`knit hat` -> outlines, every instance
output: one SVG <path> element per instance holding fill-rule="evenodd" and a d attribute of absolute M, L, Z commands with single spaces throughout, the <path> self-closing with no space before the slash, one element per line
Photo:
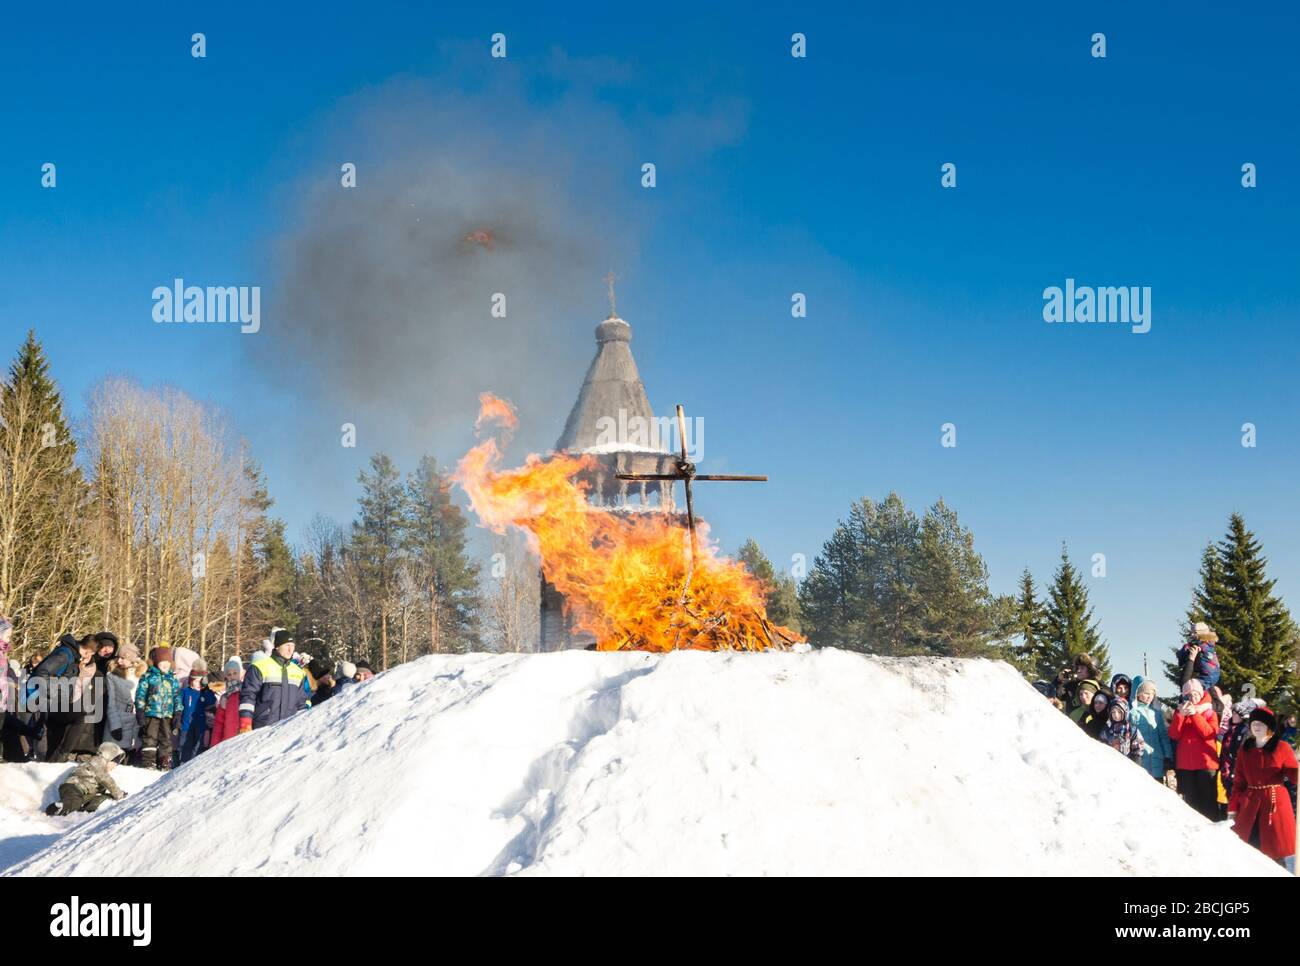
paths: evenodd
<path fill-rule="evenodd" d="M 316 658 L 309 663 L 307 669 L 314 679 L 318 680 L 330 673 L 330 666 L 324 661 Z"/>
<path fill-rule="evenodd" d="M 117 654 L 119 665 L 134 665 L 140 662 L 140 652 L 137 645 L 130 642 L 120 644 Z"/>
<path fill-rule="evenodd" d="M 115 761 L 123 756 L 124 752 L 120 746 L 110 741 L 106 741 L 99 745 L 97 750 L 97 754 L 109 761 Z"/>
<path fill-rule="evenodd" d="M 373 669 L 367 660 L 359 660 L 354 663 L 357 670 L 365 669 L 371 671 L 373 674 Z"/>
<path fill-rule="evenodd" d="M 171 662 L 174 660 L 172 649 L 166 646 L 159 646 L 150 650 L 149 655 L 150 663 L 156 666 L 164 661 Z"/>
<path fill-rule="evenodd" d="M 228 659 L 223 666 L 223 672 L 242 672 L 243 666 L 241 659 L 236 655 Z"/>
<path fill-rule="evenodd" d="M 351 662 L 345 661 L 341 661 L 338 666 L 338 676 L 344 678 L 354 678 L 357 672 L 357 666 Z"/>
<path fill-rule="evenodd" d="M 286 644 L 294 643 L 293 638 L 289 631 L 282 629 L 276 629 L 272 639 L 272 650 L 276 649 Z"/>
<path fill-rule="evenodd" d="M 191 665 L 191 674 L 196 672 L 206 675 L 209 669 L 206 661 L 201 656 L 194 659 Z"/>

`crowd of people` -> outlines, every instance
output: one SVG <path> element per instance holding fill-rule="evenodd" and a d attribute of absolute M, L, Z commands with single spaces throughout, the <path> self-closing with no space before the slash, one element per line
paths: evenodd
<path fill-rule="evenodd" d="M 245 661 L 235 654 L 225 661 L 219 674 L 210 673 L 205 659 L 190 649 L 155 645 L 142 660 L 139 648 L 107 631 L 81 637 L 64 635 L 49 655 L 34 655 L 21 667 L 9 660 L 13 627 L 9 619 L 0 616 L 0 731 L 4 762 L 40 761 L 79 764 L 60 788 L 60 801 L 50 805 L 50 815 L 95 810 L 107 800 L 125 797 L 110 774 L 119 762 L 163 771 L 187 762 L 226 740 L 279 722 L 375 676 L 367 661 L 329 663 L 299 648 L 289 631 L 277 627 Z"/>
<path fill-rule="evenodd" d="M 1218 635 L 1202 621 L 1194 626 L 1194 639 L 1177 650 L 1176 661 L 1181 688 L 1179 698 L 1170 704 L 1160 701 L 1154 680 L 1115 673 L 1106 686 L 1094 660 L 1087 653 L 1077 655 L 1072 668 L 1061 669 L 1055 681 L 1036 681 L 1034 687 L 1092 737 L 1123 754 L 1180 795 L 1187 804 L 1212 821 L 1230 820 L 1237 835 L 1282 865 L 1296 854 L 1297 734 L 1295 713 L 1282 718 L 1265 701 L 1251 694 L 1236 701 L 1218 686 L 1221 675 L 1217 654 Z"/>

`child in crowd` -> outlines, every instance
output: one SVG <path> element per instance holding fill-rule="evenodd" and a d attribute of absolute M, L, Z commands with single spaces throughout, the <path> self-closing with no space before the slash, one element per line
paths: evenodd
<path fill-rule="evenodd" d="M 206 676 L 195 668 L 191 673 L 188 686 L 182 690 L 182 709 L 180 729 L 180 744 L 179 763 L 183 764 L 197 756 L 205 748 L 204 739 L 206 734 L 208 709 L 216 704 L 216 696 L 206 685 Z"/>
<path fill-rule="evenodd" d="M 1105 726 L 1109 717 L 1108 710 L 1112 697 L 1104 691 L 1098 691 L 1093 697 L 1089 711 L 1079 722 L 1085 732 L 1091 737 L 1100 739 L 1101 731 Z"/>
<path fill-rule="evenodd" d="M 142 739 L 142 765 L 146 768 L 170 769 L 172 762 L 172 737 L 179 729 L 182 710 L 182 688 L 172 672 L 172 649 L 168 647 L 155 647 L 149 653 L 150 667 L 140 681 L 136 694 L 135 707 L 145 715 L 145 724 Z"/>
<path fill-rule="evenodd" d="M 1183 684 L 1192 679 L 1198 679 L 1206 692 L 1220 681 L 1221 673 L 1216 648 L 1218 637 L 1204 622 L 1197 622 L 1194 628 L 1195 639 L 1189 642 L 1176 651 L 1180 680 Z"/>
<path fill-rule="evenodd" d="M 1154 779 L 1167 783 L 1173 768 L 1174 750 L 1168 734 L 1167 723 L 1157 704 L 1156 684 L 1152 681 L 1139 676 L 1134 679 L 1134 691 L 1135 701 L 1130 709 L 1129 719 L 1138 732 L 1143 742 L 1141 764 Z"/>
<path fill-rule="evenodd" d="M 1116 696 L 1109 704 L 1106 720 L 1098 736 L 1100 740 L 1138 764 L 1142 763 L 1144 741 L 1136 726 L 1130 720 L 1130 711 L 1128 703 L 1123 697 Z"/>
<path fill-rule="evenodd" d="M 209 747 L 213 747 L 239 733 L 239 711 L 240 685 L 243 674 L 243 666 L 238 656 L 233 656 L 226 662 L 223 669 L 225 688 L 214 707 Z"/>

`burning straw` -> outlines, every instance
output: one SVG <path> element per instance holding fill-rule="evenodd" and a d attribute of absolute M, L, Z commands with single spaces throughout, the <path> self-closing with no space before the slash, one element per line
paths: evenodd
<path fill-rule="evenodd" d="M 576 477 L 597 467 L 596 457 L 559 453 L 546 458 L 530 454 L 521 468 L 499 471 L 500 452 L 495 439 L 487 438 L 461 459 L 453 479 L 465 490 L 482 525 L 502 534 L 510 527 L 520 528 L 540 560 L 543 575 L 563 595 L 566 610 L 578 629 L 594 636 L 599 650 L 747 650 L 784 649 L 804 638 L 766 619 L 763 585 L 738 562 L 721 556 L 708 539 L 707 526 L 701 522 L 694 571 L 689 570 L 690 548 L 688 531 L 674 514 L 651 512 L 623 514 L 592 506 L 588 501 L 589 483 Z M 479 426 L 491 420 L 508 427 L 515 417 L 509 405 L 485 393 Z"/>

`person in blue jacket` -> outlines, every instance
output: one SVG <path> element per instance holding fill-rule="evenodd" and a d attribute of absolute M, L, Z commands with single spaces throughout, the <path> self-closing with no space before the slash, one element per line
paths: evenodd
<path fill-rule="evenodd" d="M 183 764 L 197 756 L 204 748 L 203 739 L 206 733 L 208 709 L 216 704 L 217 697 L 207 686 L 206 678 L 200 671 L 192 671 L 188 685 L 181 691 L 182 705 L 182 715 L 180 731 L 179 763 Z"/>
<path fill-rule="evenodd" d="M 279 628 L 275 633 L 270 654 L 257 654 L 249 666 L 240 688 L 240 734 L 272 725 L 307 707 L 309 695 L 306 671 L 292 660 L 296 645 L 288 631 Z"/>
<path fill-rule="evenodd" d="M 1156 686 L 1154 682 L 1139 675 L 1133 681 L 1134 701 L 1129 712 L 1129 720 L 1137 729 L 1143 741 L 1141 764 L 1153 778 L 1167 784 L 1167 775 L 1173 769 L 1174 751 L 1165 719 L 1156 697 Z"/>

